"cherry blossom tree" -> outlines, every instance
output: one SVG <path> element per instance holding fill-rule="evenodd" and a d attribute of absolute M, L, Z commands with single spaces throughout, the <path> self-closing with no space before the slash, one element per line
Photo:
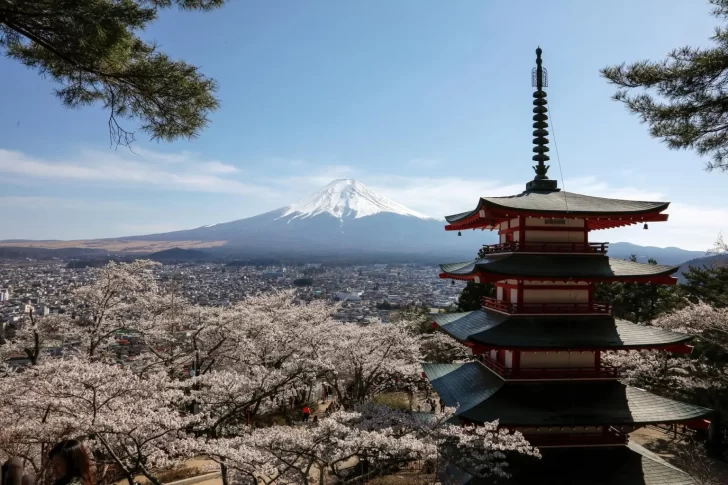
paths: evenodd
<path fill-rule="evenodd" d="M 472 359 L 472 352 L 465 346 L 457 341 L 453 338 L 441 331 L 438 331 L 430 333 L 424 334 L 420 337 L 420 350 L 424 361 L 429 362 L 451 363 L 467 361 Z"/>
<path fill-rule="evenodd" d="M 77 438 L 84 440 L 95 452 L 97 465 L 112 464 L 132 485 L 135 474 L 144 474 L 152 483 L 159 484 L 153 472 L 175 463 L 179 457 L 173 454 L 174 442 L 184 435 L 184 429 L 194 423 L 195 417 L 179 413 L 178 408 L 184 397 L 182 391 L 162 373 L 141 378 L 129 369 L 100 362 L 91 362 L 82 358 L 66 358 L 44 361 L 33 367 L 1 380 L 0 442 L 23 446 L 37 476 L 42 475 L 47 467 L 46 450 L 60 439 Z"/>
<path fill-rule="evenodd" d="M 341 481 L 385 472 L 404 462 L 438 457 L 443 449 L 458 450 L 447 461 L 467 465 L 471 475 L 505 474 L 506 451 L 535 454 L 520 435 L 498 430 L 497 423 L 475 428 L 444 425 L 451 412 L 425 418 L 367 404 L 371 398 L 385 391 L 408 389 L 421 379 L 421 352 L 447 359 L 468 358 L 448 337 L 438 334 L 422 336 L 408 330 L 417 324 L 390 325 L 378 322 L 365 326 L 335 321 L 336 306 L 320 301 L 301 303 L 291 291 L 252 297 L 230 307 L 198 307 L 157 285 L 153 271 L 156 263 L 141 261 L 127 264 L 111 264 L 98 271 L 96 282 L 75 291 L 76 315 L 34 318 L 3 348 L 25 351 L 33 365 L 25 369 L 0 368 L 0 452 L 25 458 L 42 483 L 46 475 L 48 447 L 59 440 L 71 437 L 81 439 L 93 450 L 98 466 L 111 466 L 131 484 L 137 474 L 158 485 L 158 472 L 199 454 L 213 458 L 220 466 L 223 483 L 310 483 L 331 474 Z M 347 409 L 321 419 L 317 425 L 266 426 L 266 421 L 294 403 L 309 403 L 322 382 L 332 387 L 337 400 Z M 137 359 L 118 364 L 111 345 L 119 331 L 133 333 L 139 341 Z M 44 347 L 58 337 L 65 341 L 62 357 L 44 358 Z M 350 464 L 361 464 L 359 472 L 352 471 Z"/>
<path fill-rule="evenodd" d="M 628 383 L 648 390 L 657 394 L 700 405 L 716 410 L 723 414 L 728 413 L 728 366 L 726 358 L 728 354 L 728 308 L 715 308 L 700 302 L 658 317 L 651 324 L 668 330 L 695 335 L 695 348 L 690 356 L 660 351 L 623 352 L 607 354 L 605 361 L 612 365 L 621 367 L 624 379 Z M 711 419 L 718 420 L 719 414 Z"/>
<path fill-rule="evenodd" d="M 341 324 L 329 325 L 325 334 L 327 343 L 319 357 L 324 366 L 321 379 L 333 388 L 338 400 L 343 406 L 348 407 L 386 391 L 408 388 L 408 383 L 418 379 L 421 374 L 419 344 L 418 338 L 399 326 L 377 322 L 364 326 L 353 324 Z"/>
<path fill-rule="evenodd" d="M 431 460 L 442 468 L 447 462 L 474 476 L 483 477 L 491 476 L 508 477 L 506 455 L 513 452 L 539 457 L 538 451 L 529 445 L 520 433 L 512 433 L 498 427 L 498 423 L 487 423 L 483 426 L 457 426 L 444 423 L 453 416 L 454 409 L 448 409 L 440 415 L 422 415 L 395 411 L 389 408 L 366 403 L 355 406 L 351 411 L 339 411 L 313 425 L 290 428 L 282 426 L 253 429 L 232 439 L 218 440 L 205 446 L 205 452 L 216 459 L 225 461 L 236 483 L 251 484 L 261 483 L 324 484 L 328 475 L 336 477 L 336 483 L 354 483 L 379 475 L 391 473 L 406 463 L 419 460 Z"/>

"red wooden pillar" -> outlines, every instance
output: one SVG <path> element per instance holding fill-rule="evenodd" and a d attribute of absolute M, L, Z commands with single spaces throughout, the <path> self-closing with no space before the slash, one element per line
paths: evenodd
<path fill-rule="evenodd" d="M 589 282 L 588 285 L 588 309 L 591 313 L 593 311 L 594 307 L 593 308 L 594 302 L 594 293 L 595 289 L 594 284 L 593 282 Z"/>
<path fill-rule="evenodd" d="M 524 286 L 523 280 L 518 280 L 517 283 L 517 308 L 519 312 L 522 311 L 523 307 L 524 290 L 523 286 Z"/>
<path fill-rule="evenodd" d="M 526 217 L 522 215 L 519 218 L 519 247 L 523 250 L 525 250 L 526 236 L 525 226 L 526 224 Z M 520 303 L 520 297 L 519 300 Z"/>
<path fill-rule="evenodd" d="M 512 375 L 516 375 L 520 373 L 520 371 L 521 351 L 519 350 L 512 350 Z"/>

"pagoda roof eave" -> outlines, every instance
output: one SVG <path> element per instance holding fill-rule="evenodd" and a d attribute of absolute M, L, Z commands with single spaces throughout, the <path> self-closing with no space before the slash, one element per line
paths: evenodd
<path fill-rule="evenodd" d="M 676 280 L 668 277 L 680 268 L 676 266 L 646 264 L 594 255 L 550 255 L 509 253 L 489 256 L 476 260 L 457 263 L 441 264 L 441 278 L 472 280 L 477 282 L 498 281 L 502 279 L 596 281 L 632 281 L 655 282 L 670 284 Z"/>
<path fill-rule="evenodd" d="M 468 312 L 444 314 L 434 316 L 433 325 L 465 345 L 472 346 L 479 346 L 486 349 L 499 348 L 517 350 L 615 350 L 668 349 L 690 341 L 694 336 L 618 320 L 609 315 L 593 316 L 553 316 L 533 317 L 511 316 L 485 309 Z"/>
<path fill-rule="evenodd" d="M 472 281 L 479 284 L 496 282 L 508 279 L 520 279 L 528 281 L 550 281 L 557 282 L 561 281 L 588 282 L 602 282 L 606 283 L 615 282 L 646 283 L 669 285 L 673 285 L 677 284 L 677 278 L 668 276 L 646 277 L 615 277 L 607 278 L 585 277 L 551 277 L 533 276 L 528 274 L 520 275 L 505 275 L 499 274 L 477 273 L 465 275 L 458 275 L 446 273 L 440 273 L 438 278 L 465 281 Z"/>
<path fill-rule="evenodd" d="M 667 214 L 659 214 L 668 208 L 670 202 L 650 202 L 600 198 L 561 191 L 556 192 L 542 191 L 526 191 L 518 195 L 506 197 L 482 197 L 474 210 L 444 217 L 447 223 L 446 230 L 457 230 L 473 228 L 487 228 L 515 216 L 540 216 L 594 219 L 593 223 L 601 219 L 601 224 L 590 224 L 590 229 L 596 229 L 647 222 L 667 221 Z"/>
<path fill-rule="evenodd" d="M 461 364 L 423 364 L 423 369 L 435 390 L 447 406 L 457 407 L 456 416 L 472 422 L 489 422 L 497 420 L 505 427 L 531 427 L 625 425 L 639 426 L 650 424 L 686 422 L 695 419 L 709 417 L 713 412 L 709 409 L 668 399 L 615 381 L 585 382 L 561 381 L 539 382 L 506 382 L 477 361 Z"/>

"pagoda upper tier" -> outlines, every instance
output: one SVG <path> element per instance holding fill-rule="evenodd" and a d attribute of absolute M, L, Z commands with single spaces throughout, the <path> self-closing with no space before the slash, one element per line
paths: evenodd
<path fill-rule="evenodd" d="M 684 345 L 694 337 L 687 334 L 673 332 L 653 326 L 640 325 L 617 319 L 610 315 L 588 316 L 546 316 L 530 317 L 512 316 L 485 309 L 468 312 L 433 315 L 433 326 L 440 329 L 460 342 L 474 349 L 474 353 L 494 349 L 544 351 L 567 350 L 629 350 L 662 349 L 677 351 L 688 351 L 689 347 Z"/>
<path fill-rule="evenodd" d="M 608 282 L 612 281 L 675 284 L 677 280 L 669 275 L 678 271 L 679 267 L 654 264 L 648 264 L 609 258 L 604 255 L 566 254 L 527 254 L 515 252 L 487 256 L 473 261 L 440 265 L 441 271 L 440 278 L 471 280 L 477 283 L 481 283 L 512 279 L 536 281 L 569 281 Z"/>
<path fill-rule="evenodd" d="M 668 220 L 668 215 L 660 213 L 669 207 L 669 202 L 650 202 L 602 198 L 567 192 L 555 188 L 550 190 L 527 190 L 517 195 L 502 197 L 482 197 L 474 210 L 444 217 L 447 221 L 446 230 L 485 229 L 496 229 L 503 223 L 518 217 L 542 217 L 580 219 L 586 220 L 586 230 L 606 229 L 640 223 L 663 221 Z"/>

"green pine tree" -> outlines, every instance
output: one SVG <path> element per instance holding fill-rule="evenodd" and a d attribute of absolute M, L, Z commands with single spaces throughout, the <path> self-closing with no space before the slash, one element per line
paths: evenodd
<path fill-rule="evenodd" d="M 207 123 L 209 113 L 219 106 L 215 96 L 216 82 L 202 75 L 195 66 L 171 59 L 153 44 L 144 41 L 136 34 L 157 18 L 159 11 L 175 6 L 185 10 L 211 10 L 222 6 L 223 0 L 0 0 L 0 53 L 22 63 L 58 84 L 57 95 L 66 107 L 73 108 L 99 103 L 108 110 L 111 144 L 131 144 L 134 140 L 134 133 L 119 126 L 119 119 L 128 119 L 139 123 L 140 129 L 155 139 L 168 140 L 196 136 Z"/>
<path fill-rule="evenodd" d="M 482 308 L 482 297 L 495 297 L 495 286 L 490 283 L 479 284 L 469 281 L 459 297 L 457 310 L 461 312 L 472 311 Z"/>
<path fill-rule="evenodd" d="M 683 275 L 687 281 L 682 287 L 687 298 L 693 302 L 702 301 L 716 308 L 723 308 L 728 307 L 728 265 L 724 266 L 708 267 L 692 267 L 686 272 Z"/>
<path fill-rule="evenodd" d="M 595 300 L 610 303 L 612 307 L 612 313 L 615 317 L 628 320 L 637 323 L 644 323 L 649 322 L 662 313 L 668 312 L 679 307 L 681 303 L 678 287 L 647 283 L 600 283 L 595 287 Z M 631 255 L 630 261 L 637 262 L 636 255 Z M 657 264 L 657 260 L 649 259 L 648 264 Z"/>
<path fill-rule="evenodd" d="M 649 127 L 651 135 L 664 141 L 671 149 L 695 149 L 700 155 L 709 155 L 713 158 L 706 168 L 728 171 L 728 98 L 725 93 L 728 89 L 728 30 L 724 27 L 717 27 L 711 39 L 715 45 L 709 48 L 682 47 L 671 51 L 663 61 L 643 61 L 604 68 L 601 72 L 604 77 L 620 88 L 613 98 L 624 103 L 633 114 L 637 114 Z M 710 0 L 714 6 L 713 15 L 724 22 L 728 22 L 728 0 Z"/>

